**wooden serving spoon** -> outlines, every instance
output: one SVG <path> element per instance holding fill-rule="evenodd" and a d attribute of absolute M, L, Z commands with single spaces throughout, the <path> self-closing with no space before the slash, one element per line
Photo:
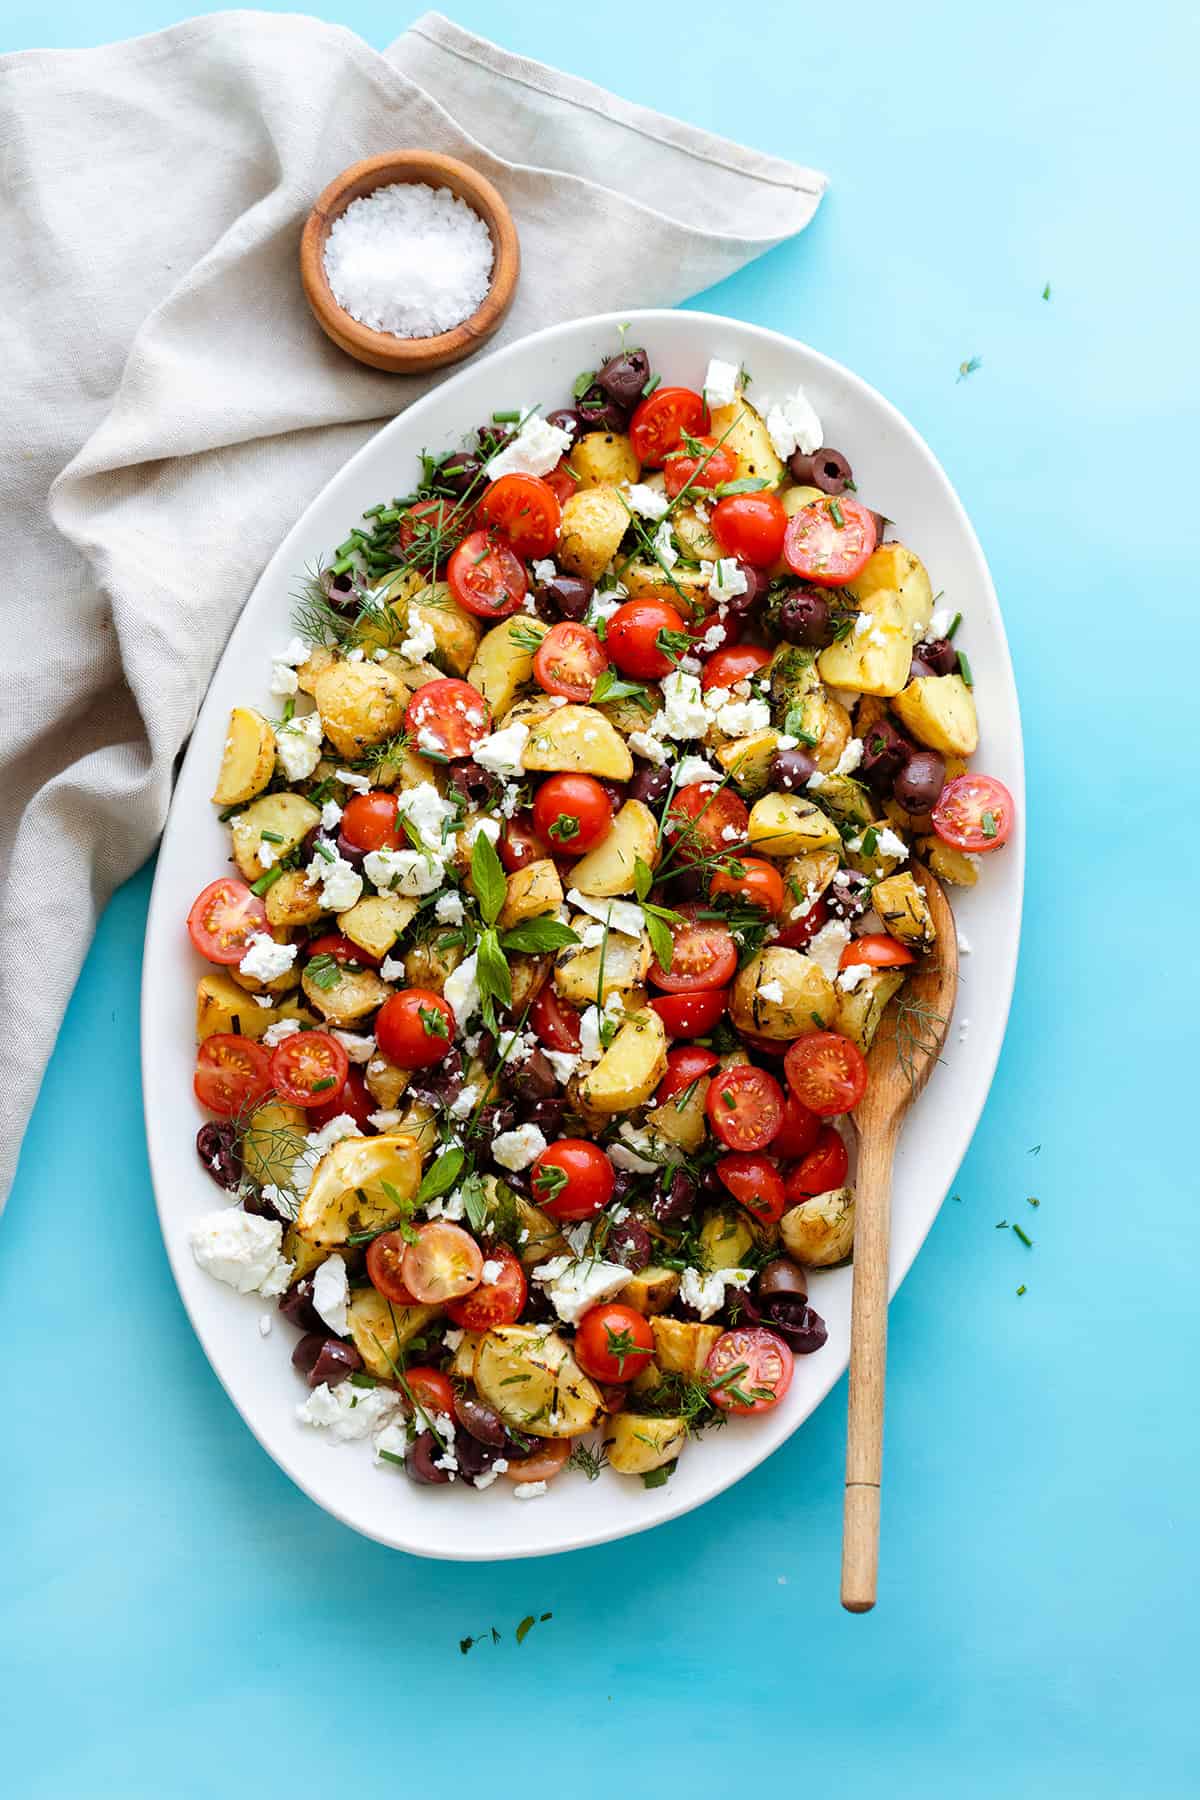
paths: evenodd
<path fill-rule="evenodd" d="M 936 933 L 935 947 L 916 964 L 897 1001 L 890 1006 L 868 1056 L 869 1080 L 865 1095 L 853 1115 L 860 1140 L 856 1189 L 847 1450 L 841 1589 L 842 1606 L 853 1613 L 869 1612 L 876 1600 L 886 1356 L 892 1168 L 900 1130 L 908 1109 L 925 1085 L 939 1057 L 953 1010 L 958 980 L 958 949 L 954 917 L 940 884 L 923 866 L 913 863 L 912 872 L 925 891 Z"/>

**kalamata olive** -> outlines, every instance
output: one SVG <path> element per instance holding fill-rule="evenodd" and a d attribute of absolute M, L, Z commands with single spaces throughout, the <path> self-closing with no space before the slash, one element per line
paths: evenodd
<path fill-rule="evenodd" d="M 911 813 L 923 813 L 931 811 L 936 804 L 946 782 L 946 767 L 944 759 L 934 751 L 916 751 L 900 771 L 895 780 L 893 793 L 897 803 Z"/>
<path fill-rule="evenodd" d="M 822 446 L 812 457 L 811 484 L 830 496 L 841 495 L 853 478 L 851 466 L 848 460 L 840 451 L 828 446 Z"/>
<path fill-rule="evenodd" d="M 477 483 L 482 470 L 482 462 L 478 456 L 464 451 L 454 452 L 443 458 L 436 468 L 435 477 L 437 485 L 459 495 L 464 494 Z"/>
<path fill-rule="evenodd" d="M 701 1173 L 700 1192 L 704 1199 L 718 1199 L 726 1203 L 729 1198 L 729 1191 L 719 1177 L 715 1164 L 708 1164 Z"/>
<path fill-rule="evenodd" d="M 486 459 L 510 442 L 515 434 L 513 429 L 506 425 L 490 422 L 479 427 L 477 431 L 478 443 L 478 454 L 480 458 Z"/>
<path fill-rule="evenodd" d="M 914 659 L 920 659 L 937 675 L 949 675 L 957 672 L 959 667 L 959 658 L 952 642 L 947 637 L 924 640 L 914 647 Z"/>
<path fill-rule="evenodd" d="M 909 680 L 929 678 L 935 674 L 934 668 L 921 657 L 914 654 L 911 661 L 909 672 Z"/>
<path fill-rule="evenodd" d="M 336 841 L 337 853 L 355 869 L 361 872 L 365 859 L 366 852 L 359 846 L 355 844 L 339 830 Z"/>
<path fill-rule="evenodd" d="M 465 1480 L 473 1482 L 478 1477 L 487 1473 L 502 1454 L 501 1448 L 486 1445 L 469 1434 L 459 1433 L 455 1438 L 454 1451 L 459 1475 Z"/>
<path fill-rule="evenodd" d="M 786 595 L 779 607 L 778 616 L 778 628 L 782 637 L 789 643 L 815 648 L 825 647 L 833 641 L 833 630 L 828 601 L 819 591 L 805 585 Z"/>
<path fill-rule="evenodd" d="M 589 428 L 580 413 L 575 408 L 563 408 L 554 411 L 546 415 L 546 423 L 569 433 L 573 439 Z"/>
<path fill-rule="evenodd" d="M 486 1145 L 493 1143 L 496 1137 L 514 1128 L 516 1121 L 516 1109 L 510 1102 L 490 1102 L 481 1109 L 476 1127 L 481 1142 Z"/>
<path fill-rule="evenodd" d="M 437 1485 L 449 1484 L 450 1471 L 436 1467 L 436 1461 L 444 1455 L 443 1449 L 430 1431 L 424 1431 L 417 1436 L 408 1447 L 405 1454 L 405 1469 L 410 1478 L 422 1484 Z"/>
<path fill-rule="evenodd" d="M 895 777 L 913 751 L 913 746 L 888 718 L 882 717 L 867 728 L 862 737 L 863 751 L 860 767 L 861 776 L 878 794 L 890 793 Z"/>
<path fill-rule="evenodd" d="M 534 1049 L 520 1065 L 507 1065 L 505 1070 L 506 1084 L 513 1097 L 528 1107 L 557 1094 L 558 1082 L 553 1069 L 542 1050 Z"/>
<path fill-rule="evenodd" d="M 507 1430 L 503 1453 L 507 1461 L 524 1460 L 535 1454 L 541 1441 L 535 1437 L 515 1432 L 511 1430 Z M 555 1316 L 551 1310 L 551 1316 Z"/>
<path fill-rule="evenodd" d="M 583 619 L 588 610 L 596 585 L 587 577 L 558 572 L 553 579 L 539 584 L 535 592 L 535 600 L 541 616 L 552 621 L 560 618 L 578 621 Z"/>
<path fill-rule="evenodd" d="M 335 576 L 330 571 L 326 571 L 322 579 L 323 590 L 328 601 L 338 612 L 352 616 L 360 610 L 361 598 L 353 575 L 348 572 Z"/>
<path fill-rule="evenodd" d="M 780 1334 L 796 1354 L 808 1355 L 821 1348 L 827 1340 L 828 1332 L 824 1320 L 800 1295 L 778 1294 L 769 1297 L 759 1304 L 760 1321 Z"/>
<path fill-rule="evenodd" d="M 242 1207 L 245 1212 L 283 1224 L 289 1223 L 286 1216 L 277 1205 L 258 1188 L 254 1188 L 243 1196 Z"/>
<path fill-rule="evenodd" d="M 772 760 L 769 777 L 769 787 L 791 793 L 802 792 L 806 789 L 808 781 L 816 771 L 816 761 L 807 749 L 796 747 L 777 752 Z"/>
<path fill-rule="evenodd" d="M 278 1310 L 289 1322 L 303 1333 L 325 1335 L 327 1328 L 312 1303 L 313 1285 L 311 1277 L 305 1277 L 293 1284 L 279 1297 Z"/>
<path fill-rule="evenodd" d="M 628 422 L 628 410 L 614 399 L 597 382 L 593 382 L 577 402 L 577 409 L 584 422 L 585 431 L 601 431 L 624 433 Z"/>
<path fill-rule="evenodd" d="M 412 1072 L 406 1091 L 407 1095 L 428 1105 L 441 1106 L 454 1099 L 461 1090 L 461 1081 L 463 1070 L 462 1055 L 456 1046 L 451 1046 L 440 1062 Z"/>
<path fill-rule="evenodd" d="M 503 788 L 503 779 L 494 772 L 483 767 L 472 758 L 464 758 L 449 763 L 446 771 L 448 786 L 455 788 L 477 808 L 488 809 L 490 802 L 498 798 Z"/>
<path fill-rule="evenodd" d="M 830 912 L 837 918 L 844 920 L 853 920 L 867 911 L 870 901 L 871 883 L 868 877 L 853 869 L 840 870 L 833 876 L 825 895 L 826 903 Z"/>
<path fill-rule="evenodd" d="M 670 876 L 669 891 L 663 894 L 662 902 L 672 908 L 679 902 L 702 899 L 706 893 L 710 874 L 688 866 L 673 868 Z"/>
<path fill-rule="evenodd" d="M 787 1294 L 807 1298 L 807 1276 L 802 1267 L 786 1257 L 780 1257 L 766 1264 L 759 1273 L 756 1285 L 756 1293 L 760 1301 L 777 1294 Z"/>
<path fill-rule="evenodd" d="M 308 1384 L 314 1388 L 324 1383 L 332 1387 L 363 1368 L 361 1356 L 353 1345 L 328 1336 L 323 1343 L 307 1375 Z"/>
<path fill-rule="evenodd" d="M 242 1177 L 242 1164 L 237 1144 L 236 1128 L 229 1122 L 208 1122 L 200 1128 L 196 1138 L 197 1153 L 208 1174 L 219 1186 L 227 1190 L 236 1190 Z"/>
<path fill-rule="evenodd" d="M 615 1205 L 628 1203 L 637 1185 L 638 1177 L 633 1171 L 618 1168 L 614 1173 L 614 1182 L 610 1203 Z"/>
<path fill-rule="evenodd" d="M 635 1272 L 647 1266 L 652 1259 L 652 1240 L 645 1226 L 633 1216 L 629 1216 L 613 1227 L 609 1235 L 604 1253 L 606 1260 L 615 1262 Z"/>
<path fill-rule="evenodd" d="M 729 611 L 736 617 L 744 617 L 752 612 L 769 590 L 769 578 L 765 571 L 755 568 L 743 558 L 739 556 L 734 558 L 746 580 L 746 590 L 730 598 L 728 602 Z"/>
<path fill-rule="evenodd" d="M 293 1367 L 307 1379 L 326 1342 L 326 1329 L 323 1324 L 320 1330 L 308 1332 L 298 1341 L 293 1350 L 291 1359 Z"/>
<path fill-rule="evenodd" d="M 661 1225 L 672 1225 L 680 1223 L 691 1215 L 697 1199 L 697 1183 L 682 1167 L 671 1171 L 666 1171 L 659 1179 L 657 1189 L 651 1203 L 651 1211 L 656 1222 Z"/>
<path fill-rule="evenodd" d="M 565 1097 L 557 1092 L 537 1100 L 522 1110 L 524 1122 L 536 1125 L 549 1140 L 559 1134 L 567 1104 Z"/>
<path fill-rule="evenodd" d="M 652 809 L 656 809 L 664 803 L 671 786 L 671 775 L 666 767 L 640 763 L 628 785 L 627 791 L 630 798 L 636 799 Z"/>
<path fill-rule="evenodd" d="M 528 1170 L 516 1170 L 502 1169 L 501 1178 L 504 1184 L 514 1193 L 526 1199 L 532 1199 L 531 1187 L 529 1174 Z"/>
<path fill-rule="evenodd" d="M 480 1443 L 498 1449 L 505 1445 L 507 1434 L 506 1429 L 497 1412 L 473 1393 L 456 1394 L 454 1411 L 457 1421 L 469 1435 Z"/>
<path fill-rule="evenodd" d="M 610 357 L 598 371 L 595 384 L 621 406 L 631 409 L 640 401 L 651 373 L 648 355 L 644 349 L 636 348 Z"/>

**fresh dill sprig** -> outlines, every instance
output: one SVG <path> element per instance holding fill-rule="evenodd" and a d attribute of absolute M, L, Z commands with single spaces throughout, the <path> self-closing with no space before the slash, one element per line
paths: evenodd
<path fill-rule="evenodd" d="M 576 1469 L 584 1473 L 589 1481 L 595 1481 L 608 1464 L 607 1454 L 602 1443 L 592 1446 L 583 1439 L 579 1439 L 574 1446 L 564 1466 L 569 1469 Z"/>
<path fill-rule="evenodd" d="M 947 1022 L 946 1017 L 929 1006 L 918 997 L 900 995 L 896 1005 L 894 1034 L 897 1048 L 897 1059 L 914 1093 L 930 1058 L 937 1060 Z"/>

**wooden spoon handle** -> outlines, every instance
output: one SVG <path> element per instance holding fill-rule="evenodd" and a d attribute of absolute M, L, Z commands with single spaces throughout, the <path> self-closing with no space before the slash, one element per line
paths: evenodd
<path fill-rule="evenodd" d="M 887 1331 L 889 1241 L 892 1168 L 899 1125 L 899 1118 L 873 1126 L 862 1136 L 856 1190 L 847 1453 L 841 1592 L 842 1605 L 851 1612 L 868 1612 L 875 1604 L 877 1583 Z"/>

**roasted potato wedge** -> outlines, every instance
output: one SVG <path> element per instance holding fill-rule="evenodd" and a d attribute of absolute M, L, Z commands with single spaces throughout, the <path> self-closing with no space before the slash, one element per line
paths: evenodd
<path fill-rule="evenodd" d="M 735 1025 L 771 1040 L 785 1040 L 830 1027 L 838 1011 L 834 987 L 822 967 L 799 949 L 770 945 L 751 958 L 737 974 L 730 997 L 730 1015 Z"/>
<path fill-rule="evenodd" d="M 358 1024 L 376 1010 L 393 990 L 371 969 L 354 970 L 341 968 L 336 981 L 330 987 L 322 987 L 316 977 L 305 970 L 301 983 L 305 995 L 311 1006 L 331 1025 L 344 1028 Z"/>
<path fill-rule="evenodd" d="M 402 640 L 425 624 L 434 638 L 434 647 L 427 658 L 454 675 L 465 676 L 479 645 L 481 630 L 478 620 L 459 605 L 445 582 L 426 583 L 420 574 L 404 570 L 373 588 L 373 598 L 383 614 L 378 622 L 372 619 L 359 626 L 358 638 L 369 657 L 376 649 L 401 650 Z"/>
<path fill-rule="evenodd" d="M 611 1467 L 620 1474 L 645 1474 L 677 1459 L 686 1442 L 686 1422 L 683 1418 L 621 1412 L 606 1418 L 603 1440 Z"/>
<path fill-rule="evenodd" d="M 773 489 L 784 481 L 786 474 L 785 466 L 774 450 L 764 419 L 742 393 L 738 394 L 731 404 L 711 409 L 710 434 L 727 450 L 732 452 L 737 460 L 737 475 L 739 479 L 754 478 L 765 480 Z"/>
<path fill-rule="evenodd" d="M 787 1252 L 804 1266 L 825 1267 L 841 1262 L 852 1253 L 855 1211 L 853 1189 L 844 1186 L 813 1197 L 790 1209 L 780 1220 L 780 1234 Z"/>
<path fill-rule="evenodd" d="M 253 709 L 237 707 L 232 710 L 216 785 L 212 797 L 213 803 L 223 807 L 251 800 L 267 786 L 274 771 L 276 743 L 273 727 L 263 716 Z"/>
<path fill-rule="evenodd" d="M 683 1089 L 677 1096 L 658 1105 L 646 1117 L 646 1127 L 651 1135 L 667 1141 L 690 1153 L 698 1149 L 707 1135 L 706 1100 L 710 1083 L 708 1077 L 701 1077 Z"/>
<path fill-rule="evenodd" d="M 558 911 L 563 901 L 563 890 L 557 868 L 550 858 L 536 860 L 508 875 L 505 901 L 497 921 L 499 929 L 506 930 L 527 920 Z"/>
<path fill-rule="evenodd" d="M 371 1229 L 395 1217 L 397 1196 L 401 1201 L 414 1199 L 421 1180 L 421 1153 L 413 1138 L 403 1134 L 389 1134 L 368 1138 L 347 1138 L 334 1145 L 319 1161 L 298 1211 L 296 1222 L 298 1233 L 312 1244 L 334 1248 L 345 1243 L 348 1236 L 357 1231 Z"/>
<path fill-rule="evenodd" d="M 888 933 L 902 943 L 917 951 L 924 952 L 932 948 L 936 940 L 936 929 L 926 896 L 913 875 L 906 870 L 879 881 L 872 890 L 872 905 Z"/>
<path fill-rule="evenodd" d="M 913 644 L 907 617 L 895 591 L 879 588 L 861 608 L 852 631 L 820 652 L 817 665 L 822 680 L 834 687 L 881 697 L 898 696 L 908 681 Z"/>
<path fill-rule="evenodd" d="M 798 794 L 775 791 L 761 795 L 755 802 L 750 813 L 748 840 L 752 850 L 772 858 L 794 857 L 798 854 L 841 846 L 841 839 L 837 828 L 816 803 Z"/>
<path fill-rule="evenodd" d="M 722 1326 L 655 1316 L 651 1323 L 655 1344 L 655 1361 L 660 1370 L 696 1376 L 705 1368 L 709 1355 L 723 1332 Z"/>
<path fill-rule="evenodd" d="M 978 879 L 978 870 L 975 863 L 968 854 L 958 851 L 935 837 L 920 839 L 918 849 L 932 872 L 938 879 L 955 885 L 969 888 L 975 885 Z"/>
<path fill-rule="evenodd" d="M 600 1392 L 578 1366 L 566 1340 L 549 1327 L 510 1325 L 484 1333 L 475 1357 L 474 1379 L 477 1390 L 511 1428 L 537 1437 L 556 1438 L 572 1437 L 593 1427 L 602 1412 Z"/>
<path fill-rule="evenodd" d="M 263 796 L 253 801 L 231 821 L 233 857 L 239 871 L 248 882 L 254 882 L 266 872 L 259 855 L 265 831 L 274 834 L 267 840 L 276 863 L 295 848 L 320 820 L 320 810 L 302 796 L 288 791 Z"/>
<path fill-rule="evenodd" d="M 606 949 L 603 944 L 586 948 L 581 945 L 569 945 L 558 953 L 554 969 L 553 980 L 556 992 L 571 1004 L 583 1007 L 604 1001 L 613 992 L 627 993 L 645 980 L 652 956 L 649 936 L 644 932 L 638 940 L 610 931 Z M 574 919 L 572 928 L 579 934 L 594 922 L 582 914 Z M 603 983 L 601 987 L 601 959 L 603 955 Z"/>
<path fill-rule="evenodd" d="M 393 1111 L 410 1083 L 412 1071 L 398 1067 L 378 1051 L 367 1063 L 364 1078 L 367 1089 L 381 1111 Z"/>
<path fill-rule="evenodd" d="M 630 514 L 615 485 L 592 487 L 569 496 L 563 505 L 559 542 L 556 557 L 559 567 L 597 582 L 617 551 L 629 523 Z"/>
<path fill-rule="evenodd" d="M 775 651 L 767 670 L 774 714 L 781 729 L 789 723 L 798 724 L 806 740 L 819 745 L 826 730 L 828 701 L 817 667 L 817 651 L 782 643 Z"/>
<path fill-rule="evenodd" d="M 597 487 L 617 487 L 624 483 L 635 483 L 639 480 L 641 466 L 627 434 L 601 431 L 586 432 L 577 439 L 567 459 L 568 466 L 577 478 L 580 492 Z"/>
<path fill-rule="evenodd" d="M 391 667 L 371 661 L 353 662 L 336 661 L 316 677 L 313 693 L 326 735 L 341 757 L 351 759 L 400 731 L 407 702 L 414 690 Z"/>
<path fill-rule="evenodd" d="M 978 745 L 978 721 L 973 693 L 959 674 L 919 677 L 894 696 L 893 709 L 901 723 L 923 744 L 948 756 L 971 757 Z"/>
<path fill-rule="evenodd" d="M 869 1051 L 888 1003 L 904 983 L 907 970 L 902 969 L 874 969 L 851 990 L 837 989 L 836 1016 L 832 1027 L 856 1043 L 865 1055 Z"/>
<path fill-rule="evenodd" d="M 604 1113 L 624 1112 L 644 1103 L 653 1093 L 667 1068 L 666 1032 L 658 1013 L 648 1009 L 625 1018 L 608 1049 L 582 1080 L 582 1094 L 586 1104 Z"/>
<path fill-rule="evenodd" d="M 410 986 L 427 988 L 436 993 L 442 993 L 447 978 L 465 958 L 465 948 L 458 944 L 444 944 L 440 941 L 447 933 L 441 932 L 425 937 L 406 952 L 404 960 L 406 983 Z"/>
<path fill-rule="evenodd" d="M 197 1042 L 218 1033 L 234 1033 L 258 1041 L 269 1026 L 282 1017 L 295 1017 L 312 1023 L 312 1015 L 298 998 L 290 996 L 269 1007 L 260 1007 L 248 991 L 223 970 L 212 969 L 199 979 L 197 986 Z"/>
<path fill-rule="evenodd" d="M 607 836 L 593 849 L 580 858 L 573 868 L 573 886 L 582 894 L 591 897 L 615 897 L 634 892 L 636 862 L 639 858 L 652 871 L 659 860 L 657 821 L 647 806 L 637 799 L 628 799 L 620 809 Z"/>
<path fill-rule="evenodd" d="M 467 678 L 486 699 L 494 718 L 498 720 L 506 715 L 523 687 L 532 680 L 533 657 L 536 651 L 535 639 L 540 641 L 550 627 L 542 621 L 524 612 L 493 626 L 481 639 L 470 667 Z"/>
<path fill-rule="evenodd" d="M 304 1150 L 308 1123 L 303 1110 L 280 1101 L 270 1101 L 257 1109 L 252 1115 L 241 1139 L 241 1155 L 246 1174 L 253 1180 L 283 1189 L 291 1186 L 295 1161 Z"/>
<path fill-rule="evenodd" d="M 533 725 L 523 755 L 523 767 L 530 772 L 577 772 L 617 781 L 629 780 L 633 772 L 633 757 L 620 734 L 604 715 L 591 706 L 568 704 L 549 713 Z"/>
<path fill-rule="evenodd" d="M 402 1306 L 391 1302 L 371 1286 L 354 1290 L 348 1310 L 350 1335 L 368 1371 L 380 1380 L 392 1381 L 401 1365 L 401 1353 L 412 1339 L 442 1313 L 438 1306 L 417 1304 Z"/>
<path fill-rule="evenodd" d="M 723 770 L 732 774 L 734 784 L 743 794 L 757 795 L 767 787 L 772 763 L 777 750 L 779 732 L 769 728 L 744 737 L 727 740 L 716 749 L 715 758 Z"/>
<path fill-rule="evenodd" d="M 382 959 L 391 950 L 418 910 L 418 902 L 413 898 L 391 894 L 368 895 L 338 916 L 338 930 L 355 944 L 376 958 Z"/>
<path fill-rule="evenodd" d="M 878 546 L 857 578 L 849 587 L 849 592 L 862 605 L 869 604 L 880 590 L 894 592 L 898 598 L 909 630 L 910 639 L 914 642 L 923 636 L 932 616 L 934 600 L 930 579 L 921 559 L 901 543 L 891 542 Z"/>
<path fill-rule="evenodd" d="M 709 1210 L 703 1217 L 699 1236 L 705 1267 L 710 1270 L 740 1268 L 745 1266 L 747 1256 L 755 1249 L 759 1240 L 747 1214 L 740 1207 L 730 1204 Z"/>
<path fill-rule="evenodd" d="M 647 1316 L 658 1315 L 666 1311 L 679 1294 L 680 1272 L 652 1264 L 631 1275 L 629 1282 L 620 1291 L 618 1299 Z"/>
<path fill-rule="evenodd" d="M 285 870 L 268 889 L 264 897 L 268 921 L 272 927 L 291 928 L 312 925 L 329 910 L 321 904 L 319 888 L 309 882 L 303 869 Z"/>

